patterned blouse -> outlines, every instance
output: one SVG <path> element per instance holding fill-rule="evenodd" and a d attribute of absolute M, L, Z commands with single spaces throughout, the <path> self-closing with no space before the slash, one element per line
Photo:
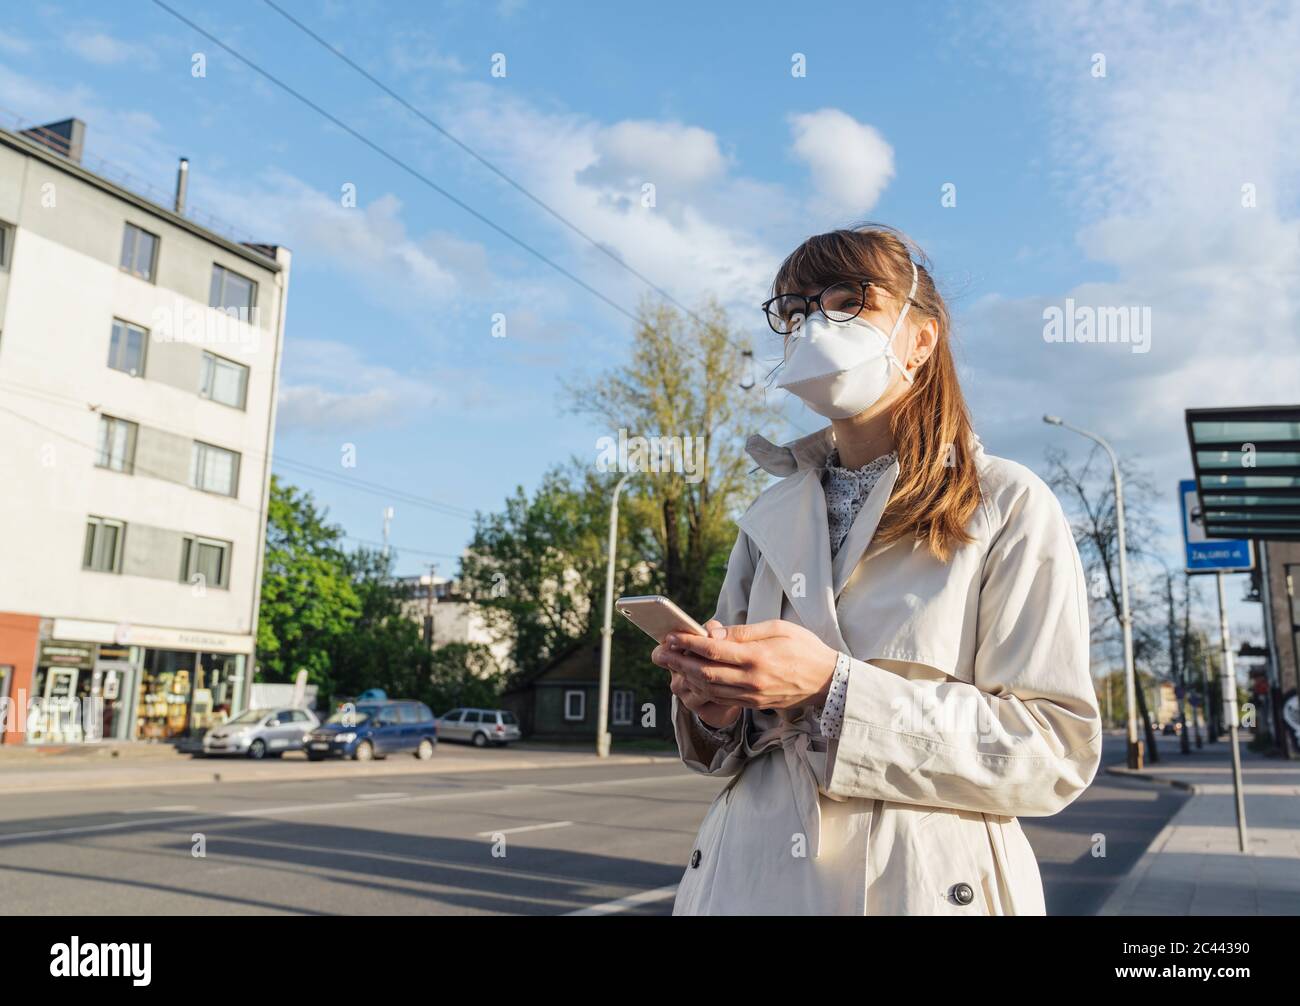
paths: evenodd
<path fill-rule="evenodd" d="M 822 471 L 822 483 L 826 499 L 831 556 L 837 553 L 868 496 L 881 477 L 897 459 L 895 451 L 884 455 L 856 470 L 840 467 L 838 448 L 830 452 Z M 824 706 L 813 711 L 822 735 L 829 738 L 838 738 L 842 723 L 850 666 L 848 654 L 840 653 Z M 712 730 L 695 717 L 696 724 L 706 733 L 722 740 L 729 736 L 730 729 Z"/>
<path fill-rule="evenodd" d="M 831 551 L 832 557 L 836 554 L 871 491 L 896 459 L 896 453 L 892 452 L 880 457 L 858 469 L 847 469 L 839 465 L 838 448 L 829 454 L 822 477 L 827 503 Z M 829 738 L 839 737 L 849 676 L 849 658 L 841 652 L 833 675 L 825 705 L 815 712 L 822 735 Z"/>

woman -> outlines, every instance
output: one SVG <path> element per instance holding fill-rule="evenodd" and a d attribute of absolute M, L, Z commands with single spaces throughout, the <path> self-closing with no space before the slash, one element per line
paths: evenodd
<path fill-rule="evenodd" d="M 1101 723 L 1089 671 L 1089 635 L 1084 576 L 1069 526 L 1053 493 L 1028 468 L 986 454 L 972 431 L 951 355 L 948 312 L 915 245 L 893 229 L 874 226 L 819 235 L 804 242 L 780 267 L 765 311 L 786 347 L 780 383 L 831 424 L 782 447 L 752 436 L 747 450 L 777 481 L 743 514 L 708 637 L 674 633 L 653 651 L 653 661 L 671 672 L 674 725 L 682 759 L 697 772 L 730 778 L 701 825 L 674 907 L 674 914 L 1044 914 L 1042 879 L 1017 817 L 1055 815 L 1091 784 L 1101 756 Z"/>

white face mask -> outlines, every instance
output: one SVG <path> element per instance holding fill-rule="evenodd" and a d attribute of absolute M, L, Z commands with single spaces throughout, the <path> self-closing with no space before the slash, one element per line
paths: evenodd
<path fill-rule="evenodd" d="M 861 318 L 844 323 L 831 322 L 820 311 L 805 319 L 802 325 L 787 337 L 784 368 L 777 386 L 795 394 L 817 413 L 831 419 L 849 418 L 867 410 L 882 398 L 889 386 L 892 366 L 896 366 L 908 383 L 914 380 L 892 349 L 893 339 L 906 319 L 918 282 L 916 266 L 913 262 L 911 289 L 892 330 L 887 334 L 877 326 Z"/>

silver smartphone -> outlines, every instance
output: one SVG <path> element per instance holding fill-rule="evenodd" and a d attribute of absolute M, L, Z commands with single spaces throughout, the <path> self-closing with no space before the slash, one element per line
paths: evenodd
<path fill-rule="evenodd" d="M 660 644 L 669 632 L 690 633 L 707 636 L 705 629 L 669 599 L 660 595 L 620 597 L 615 603 L 616 609 Z"/>

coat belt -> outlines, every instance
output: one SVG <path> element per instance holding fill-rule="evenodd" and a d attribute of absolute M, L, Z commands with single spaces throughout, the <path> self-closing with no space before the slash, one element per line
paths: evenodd
<path fill-rule="evenodd" d="M 825 750 L 818 750 L 814 738 L 811 721 L 804 717 L 791 721 L 782 717 L 779 725 L 746 737 L 744 747 L 750 758 L 772 753 L 779 747 L 785 760 L 792 787 L 792 796 L 806 839 L 809 855 L 817 859 L 821 850 L 821 781 L 825 775 L 827 754 Z M 839 800 L 843 798 L 827 795 L 829 799 Z"/>

